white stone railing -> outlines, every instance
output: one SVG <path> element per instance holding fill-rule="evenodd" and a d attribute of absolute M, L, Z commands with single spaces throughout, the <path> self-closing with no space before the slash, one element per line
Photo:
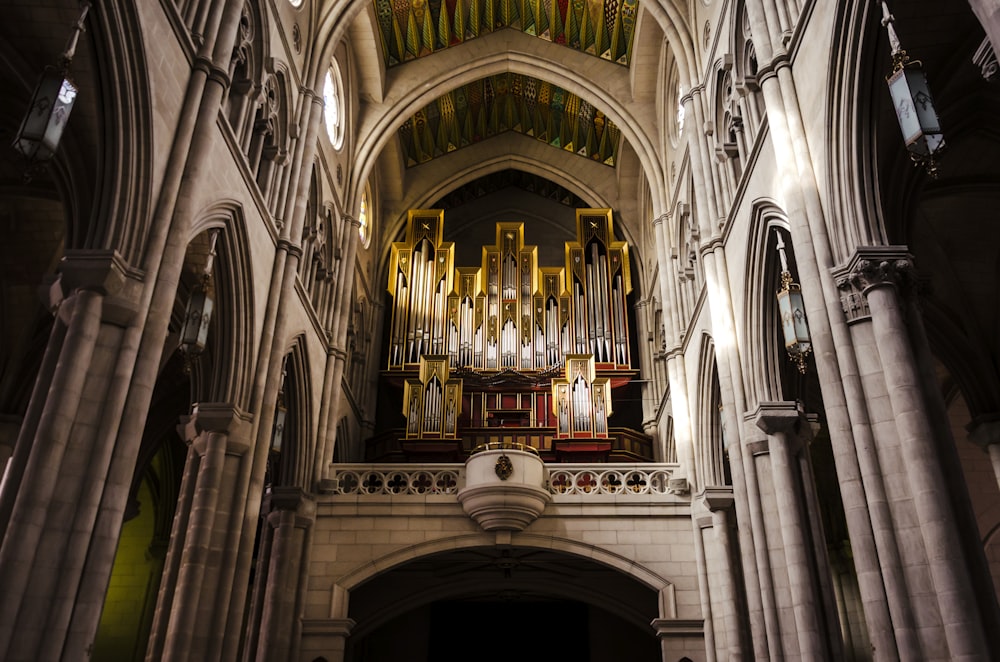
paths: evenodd
<path fill-rule="evenodd" d="M 399 496 L 454 495 L 465 485 L 465 464 L 447 464 L 421 465 L 339 464 L 333 466 L 331 479 L 324 481 L 323 492 L 333 495 L 360 497 L 382 495 Z M 670 481 L 676 464 L 549 464 L 546 488 L 554 495 L 659 495 L 676 494 L 682 491 Z"/>

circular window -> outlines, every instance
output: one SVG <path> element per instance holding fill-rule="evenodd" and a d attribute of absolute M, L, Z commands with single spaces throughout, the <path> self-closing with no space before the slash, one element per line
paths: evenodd
<path fill-rule="evenodd" d="M 289 0 L 289 2 L 293 7 L 298 8 L 302 6 L 303 0 Z"/>
<path fill-rule="evenodd" d="M 324 114 L 327 132 L 332 145 L 336 149 L 340 149 L 343 143 L 344 131 L 344 101 L 342 91 L 342 80 L 335 62 L 326 73 L 323 92 L 324 104 Z"/>
<path fill-rule="evenodd" d="M 359 227 L 359 233 L 363 246 L 368 247 L 370 236 L 370 229 L 368 203 L 368 190 L 366 189 L 362 195 L 358 217 Z"/>

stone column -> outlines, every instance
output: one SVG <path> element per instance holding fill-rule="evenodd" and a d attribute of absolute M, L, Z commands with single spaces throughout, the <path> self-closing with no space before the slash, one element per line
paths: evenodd
<path fill-rule="evenodd" d="M 104 596 L 80 592 L 85 563 L 91 548 L 101 483 L 114 447 L 102 434 L 106 425 L 114 424 L 102 416 L 116 401 L 111 391 L 116 377 L 114 369 L 124 330 L 135 317 L 135 280 L 128 265 L 113 251 L 80 251 L 69 253 L 60 264 L 60 277 L 49 292 L 58 316 L 29 411 L 19 431 L 17 442 L 3 486 L 2 498 L 6 529 L 0 553 L 0 659 L 31 660 L 83 653 L 84 647 L 67 647 L 71 615 L 80 602 L 102 605 Z M 113 553 L 104 560 L 110 569 Z"/>
<path fill-rule="evenodd" d="M 12 457 L 18 433 L 22 420 L 20 416 L 4 415 L 0 415 L 0 480 L 3 477 L 9 460 Z"/>
<path fill-rule="evenodd" d="M 701 495 L 703 502 L 712 514 L 712 528 L 716 539 L 719 569 L 716 574 L 723 612 L 722 617 L 725 627 L 725 637 L 727 644 L 726 659 L 735 662 L 741 660 L 749 660 L 752 656 L 751 648 L 748 644 L 748 625 L 745 609 L 745 602 L 740 591 L 740 575 L 733 562 L 739 555 L 738 542 L 732 535 L 731 513 L 734 505 L 734 492 L 732 487 L 705 487 Z"/>
<path fill-rule="evenodd" d="M 734 483 L 745 485 L 745 491 L 749 525 L 744 521 L 741 531 L 744 568 L 753 568 L 756 572 L 758 583 L 747 585 L 748 596 L 753 594 L 755 590 L 759 592 L 760 615 L 762 623 L 755 621 L 754 638 L 755 651 L 760 652 L 763 646 L 768 655 L 757 657 L 778 662 L 784 659 L 784 648 L 782 644 L 782 629 L 775 587 L 774 569 L 769 556 L 769 534 L 767 528 L 767 512 L 764 507 L 761 482 L 756 457 L 767 453 L 767 440 L 762 431 L 755 426 L 748 427 L 741 436 L 740 447 L 730 450 L 731 468 L 740 470 L 733 472 Z M 738 463 L 732 459 L 738 455 Z M 747 571 L 748 581 L 751 574 Z"/>
<path fill-rule="evenodd" d="M 797 458 L 801 448 L 799 428 L 805 421 L 794 402 L 761 403 L 755 414 L 756 425 L 768 435 L 771 476 L 773 483 L 775 504 L 780 524 L 782 546 L 785 558 L 789 592 L 794 615 L 795 630 L 799 646 L 799 653 L 803 659 L 814 661 L 835 659 L 827 643 L 822 591 L 816 576 L 817 569 L 813 555 L 813 545 L 809 538 L 810 524 L 805 517 L 803 483 Z"/>
<path fill-rule="evenodd" d="M 991 418 L 987 420 L 976 419 L 968 427 L 968 438 L 986 452 L 991 462 L 996 480 L 1000 487 L 1000 418 Z"/>
<path fill-rule="evenodd" d="M 952 659 L 988 659 L 989 655 L 970 575 L 967 570 L 953 509 L 942 472 L 931 421 L 928 414 L 918 367 L 906 323 L 899 289 L 913 279 L 911 259 L 903 247 L 884 246 L 880 247 L 860 247 L 847 267 L 848 277 L 863 293 L 870 313 L 876 349 L 879 356 L 900 446 L 908 486 L 916 513 L 942 622 L 942 628 Z"/>
<path fill-rule="evenodd" d="M 332 595 L 330 617 L 325 619 L 310 619 L 302 621 L 302 641 L 300 654 L 303 659 L 314 659 L 321 656 L 329 662 L 344 662 L 347 638 L 357 622 L 348 617 L 349 592 L 337 584 L 331 588 Z"/>
<path fill-rule="evenodd" d="M 661 645 L 661 662 L 676 662 L 686 657 L 694 662 L 705 662 L 706 648 L 704 638 L 704 621 L 695 619 L 681 619 L 659 618 L 652 621 L 651 625 L 655 630 Z"/>
<path fill-rule="evenodd" d="M 721 637 L 716 636 L 716 616 L 714 608 L 707 554 L 705 542 L 706 532 L 712 529 L 712 518 L 704 514 L 692 517 L 698 579 L 699 595 L 703 620 L 703 632 L 706 662 L 715 662 L 720 659 L 726 660 L 725 650 L 726 646 L 724 629 L 720 628 Z"/>
<path fill-rule="evenodd" d="M 225 569 L 220 566 L 226 550 L 238 544 L 239 532 L 230 530 L 231 513 L 245 506 L 234 490 L 237 475 L 248 451 L 247 438 L 250 426 L 246 416 L 230 404 L 198 404 L 186 425 L 192 450 L 188 455 L 190 467 L 186 467 L 181 499 L 175 518 L 187 523 L 182 532 L 176 525 L 168 554 L 168 571 L 176 580 L 162 586 L 159 596 L 157 621 L 164 622 L 161 660 L 213 659 L 210 651 L 217 650 L 224 635 L 227 613 L 218 611 L 215 601 Z M 151 642 L 148 659 L 157 659 L 156 652 Z M 168 610 L 169 616 L 160 613 Z"/>
<path fill-rule="evenodd" d="M 300 489 L 275 487 L 264 505 L 272 510 L 266 518 L 267 534 L 271 539 L 268 558 L 258 556 L 258 565 L 266 564 L 266 576 L 258 641 L 255 659 L 261 662 L 281 662 L 292 659 L 293 637 L 301 612 L 300 578 L 304 568 L 307 534 L 315 519 L 316 509 L 315 501 Z"/>

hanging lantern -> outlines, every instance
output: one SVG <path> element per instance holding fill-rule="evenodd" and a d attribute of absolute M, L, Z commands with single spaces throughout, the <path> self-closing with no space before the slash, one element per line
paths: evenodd
<path fill-rule="evenodd" d="M 54 156 L 77 97 L 78 90 L 68 76 L 70 64 L 74 55 L 79 35 L 84 29 L 84 22 L 91 3 L 86 1 L 81 4 L 81 12 L 66 48 L 61 57 L 61 67 L 49 66 L 45 68 L 32 96 L 28 109 L 13 142 L 13 146 L 28 163 L 29 171 L 47 162 Z"/>
<path fill-rule="evenodd" d="M 776 229 L 777 247 L 782 266 L 781 279 L 781 288 L 776 294 L 785 347 L 789 357 L 797 366 L 800 373 L 804 374 L 807 370 L 806 358 L 811 351 L 811 341 L 805 311 L 804 301 L 798 284 L 794 280 L 789 270 L 784 249 L 784 244 L 780 233 Z"/>
<path fill-rule="evenodd" d="M 214 287 L 212 274 L 218 230 L 213 230 L 210 235 L 210 247 L 204 270 L 198 282 L 195 286 L 188 301 L 183 325 L 180 334 L 179 348 L 184 353 L 186 361 L 201 354 L 206 347 L 208 332 L 214 306 Z"/>
<path fill-rule="evenodd" d="M 214 305 L 214 294 L 212 285 L 211 276 L 206 275 L 201 279 L 192 292 L 188 303 L 180 340 L 180 348 L 187 356 L 196 356 L 201 354 L 206 347 L 208 331 Z"/>
<path fill-rule="evenodd" d="M 275 413 L 271 446 L 271 451 L 275 453 L 280 453 L 282 449 L 287 413 L 287 409 L 283 402 L 283 398 L 279 393 L 279 397 Z"/>
<path fill-rule="evenodd" d="M 911 59 L 901 47 L 893 26 L 894 18 L 889 12 L 886 2 L 882 2 L 882 24 L 887 30 L 892 53 L 893 71 L 886 79 L 890 94 L 907 150 L 916 165 L 922 165 L 932 177 L 937 177 L 937 156 L 943 152 L 946 146 L 937 113 L 934 106 L 927 80 L 920 61 Z"/>

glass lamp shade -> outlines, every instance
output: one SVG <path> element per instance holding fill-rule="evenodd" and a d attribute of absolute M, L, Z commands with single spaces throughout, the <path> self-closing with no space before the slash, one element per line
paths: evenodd
<path fill-rule="evenodd" d="M 887 78 L 887 83 L 907 149 L 918 159 L 931 157 L 941 150 L 944 144 L 944 139 L 939 121 L 924 72 L 917 63 L 913 62 L 899 68 Z"/>
<path fill-rule="evenodd" d="M 76 99 L 77 89 L 60 71 L 49 66 L 44 72 L 35 90 L 26 114 L 14 142 L 14 146 L 29 162 L 36 163 L 51 159 L 57 148 Z"/>
<path fill-rule="evenodd" d="M 273 436 L 271 446 L 271 451 L 276 452 L 281 452 L 283 441 L 287 411 L 285 407 L 279 404 L 276 409 L 273 430 Z"/>
<path fill-rule="evenodd" d="M 786 350 L 793 359 L 800 363 L 800 369 L 805 364 L 802 360 L 811 350 L 811 342 L 804 307 L 804 302 L 798 285 L 793 283 L 777 293 L 777 297 L 782 328 Z"/>
<path fill-rule="evenodd" d="M 213 299 L 209 291 L 204 286 L 198 286 L 192 293 L 188 304 L 184 323 L 181 333 L 180 348 L 189 355 L 199 355 L 205 348 L 214 304 Z"/>

